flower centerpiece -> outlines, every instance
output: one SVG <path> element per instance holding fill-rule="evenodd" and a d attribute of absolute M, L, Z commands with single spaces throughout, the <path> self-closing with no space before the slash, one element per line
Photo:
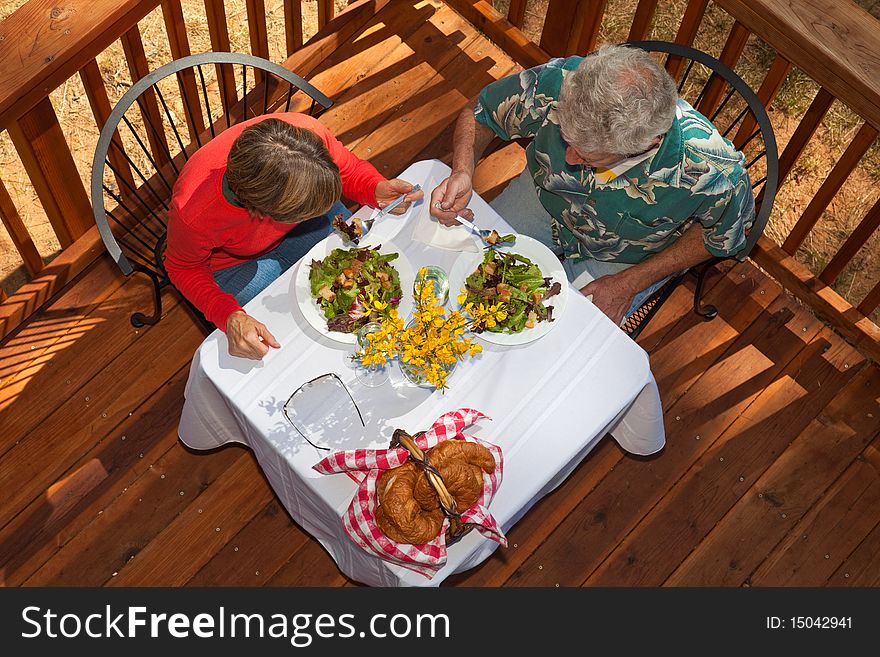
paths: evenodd
<path fill-rule="evenodd" d="M 365 344 L 353 355 L 366 367 L 383 365 L 396 357 L 405 375 L 416 384 L 426 383 L 441 391 L 447 388 L 447 378 L 459 361 L 467 357 L 475 357 L 483 348 L 465 333 L 490 328 L 506 318 L 505 304 L 468 304 L 460 311 L 447 309 L 434 293 L 434 284 L 425 278 L 424 267 L 414 287 L 414 307 L 412 316 L 407 322 L 397 314 L 397 309 L 370 295 L 364 302 L 370 312 L 377 314 L 380 329 L 366 336 Z M 458 303 L 464 303 L 466 295 L 463 290 Z"/>

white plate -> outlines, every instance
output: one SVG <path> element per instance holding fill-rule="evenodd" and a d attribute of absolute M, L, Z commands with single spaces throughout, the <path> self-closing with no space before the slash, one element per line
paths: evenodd
<path fill-rule="evenodd" d="M 558 259 L 548 247 L 533 238 L 523 235 L 517 235 L 516 242 L 496 249 L 502 252 L 511 252 L 527 257 L 541 269 L 542 275 L 562 284 L 560 293 L 550 298 L 546 303 L 553 306 L 553 322 L 539 322 L 533 329 L 527 329 L 515 334 L 484 332 L 477 335 L 486 342 L 502 345 L 516 345 L 528 343 L 543 337 L 555 326 L 565 309 L 569 292 L 569 285 L 564 269 Z M 464 285 L 466 278 L 475 271 L 484 258 L 484 250 L 477 253 L 463 253 L 458 257 L 449 274 L 450 284 L 450 298 L 455 299 Z"/>
<path fill-rule="evenodd" d="M 352 333 L 344 333 L 328 330 L 327 321 L 318 303 L 311 295 L 309 277 L 311 260 L 321 260 L 337 248 L 351 248 L 343 246 L 342 239 L 335 232 L 316 245 L 300 260 L 296 274 L 294 288 L 297 304 L 307 322 L 321 334 L 336 341 L 352 345 L 356 345 L 356 335 Z M 379 249 L 381 254 L 399 253 L 399 257 L 390 263 L 398 272 L 402 291 L 402 298 L 398 307 L 400 316 L 405 317 L 410 314 L 412 307 L 412 291 L 414 280 L 413 268 L 402 251 L 390 241 L 384 241 Z M 377 246 L 374 244 L 365 244 L 361 246 Z"/>

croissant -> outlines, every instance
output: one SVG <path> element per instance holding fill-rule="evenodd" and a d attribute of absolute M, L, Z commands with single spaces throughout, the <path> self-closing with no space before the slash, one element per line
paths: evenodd
<path fill-rule="evenodd" d="M 379 505 L 376 511 L 376 523 L 380 530 L 395 542 L 409 544 L 419 544 L 428 542 L 437 536 L 442 529 L 444 515 L 437 493 L 421 468 L 411 460 L 398 467 L 385 471 L 379 478 L 377 487 Z M 456 501 L 456 509 L 460 512 L 470 507 L 478 500 L 483 488 L 483 472 L 493 473 L 495 469 L 495 461 L 488 449 L 476 443 L 448 439 L 427 452 L 430 463 L 438 470 L 447 489 Z"/>
<path fill-rule="evenodd" d="M 376 523 L 380 530 L 393 541 L 406 544 L 420 544 L 429 542 L 439 534 L 442 528 L 444 515 L 438 504 L 433 510 L 424 510 L 414 498 L 413 491 L 417 477 L 424 475 L 411 460 L 398 467 L 385 471 L 378 480 L 378 497 L 379 505 L 376 511 Z"/>
<path fill-rule="evenodd" d="M 437 468 L 449 459 L 458 459 L 479 467 L 484 471 L 490 474 L 495 470 L 495 460 L 487 448 L 478 443 L 461 440 L 445 440 L 429 451 L 430 461 Z"/>

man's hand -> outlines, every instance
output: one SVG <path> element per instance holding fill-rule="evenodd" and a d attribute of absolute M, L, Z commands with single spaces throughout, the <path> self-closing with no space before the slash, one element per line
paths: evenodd
<path fill-rule="evenodd" d="M 379 182 L 376 187 L 375 194 L 378 205 L 380 209 L 385 207 L 403 194 L 407 194 L 405 201 L 390 211 L 390 214 L 403 214 L 409 207 L 412 202 L 423 198 L 423 192 L 421 191 L 409 194 L 413 189 L 413 185 L 406 181 L 396 178 L 391 180 L 384 180 Z"/>
<path fill-rule="evenodd" d="M 618 326 L 623 322 L 625 314 L 639 290 L 634 288 L 622 271 L 620 274 L 604 276 L 594 280 L 579 290 L 585 296 L 592 295 L 592 303 Z"/>
<path fill-rule="evenodd" d="M 232 312 L 227 321 L 226 331 L 229 355 L 257 360 L 261 360 L 268 351 L 270 347 L 277 348 L 281 346 L 268 330 L 265 325 L 248 315 L 242 310 Z"/>
<path fill-rule="evenodd" d="M 469 201 L 473 192 L 471 176 L 465 172 L 454 172 L 432 191 L 430 212 L 442 225 L 453 226 L 458 223 L 455 218 L 459 215 L 469 220 L 473 220 L 473 212 L 465 207 Z"/>

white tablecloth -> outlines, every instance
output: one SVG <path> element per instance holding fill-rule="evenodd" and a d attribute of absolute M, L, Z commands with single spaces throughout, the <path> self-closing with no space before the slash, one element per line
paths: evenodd
<path fill-rule="evenodd" d="M 387 563 L 360 550 L 344 532 L 341 520 L 357 487 L 347 475 L 319 475 L 310 468 L 326 454 L 305 443 L 281 412 L 285 402 L 302 383 L 325 373 L 337 372 L 363 412 L 366 428 L 356 427 L 340 438 L 341 447 L 386 447 L 395 427 L 412 433 L 426 429 L 440 414 L 466 406 L 490 416 L 468 432 L 502 447 L 506 466 L 502 484 L 489 509 L 506 532 L 540 499 L 558 486 L 608 432 L 625 450 L 641 456 L 658 452 L 665 442 L 661 405 L 646 353 L 583 297 L 572 290 L 565 311 L 547 335 L 532 343 L 516 346 L 485 345 L 479 358 L 462 362 L 450 378 L 446 394 L 406 385 L 399 375 L 382 387 L 370 388 L 359 383 L 347 357 L 354 348 L 322 336 L 308 324 L 297 307 L 294 295 L 295 266 L 246 306 L 247 312 L 266 324 L 283 346 L 257 362 L 228 356 L 225 334 L 216 330 L 202 344 L 193 358 L 179 430 L 180 440 L 193 449 L 212 449 L 231 442 L 244 443 L 254 452 L 271 485 L 294 520 L 324 545 L 344 574 L 357 581 L 376 586 L 437 586 L 446 576 L 478 565 L 499 546 L 474 531 L 449 548 L 447 564 L 430 580 L 407 569 Z M 409 259 L 414 269 L 431 263 L 450 270 L 458 254 L 411 241 L 412 219 L 421 207 L 419 203 L 402 218 L 381 219 L 373 228 L 374 235 L 388 233 Z M 449 169 L 437 160 L 415 163 L 400 176 L 413 183 L 444 179 Z M 509 232 L 509 227 L 476 194 L 470 204 L 479 225 Z"/>

